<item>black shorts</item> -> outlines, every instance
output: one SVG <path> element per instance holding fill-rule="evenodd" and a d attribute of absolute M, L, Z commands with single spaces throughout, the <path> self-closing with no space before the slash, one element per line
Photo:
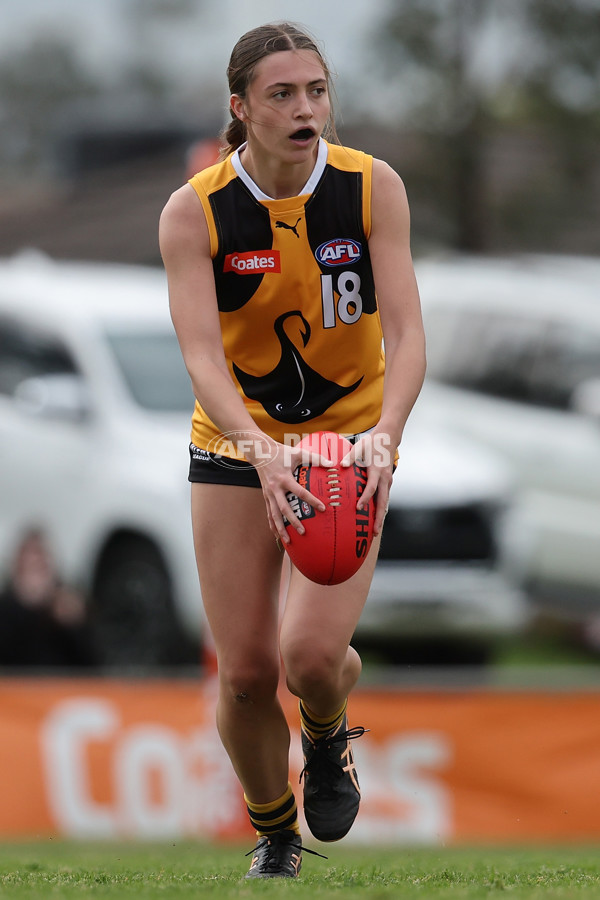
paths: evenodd
<path fill-rule="evenodd" d="M 206 483 L 235 485 L 239 486 L 261 488 L 261 483 L 256 468 L 246 461 L 232 458 L 218 454 L 199 448 L 191 442 L 189 446 L 190 458 L 190 466 L 188 480 L 193 483 Z M 354 444 L 365 432 L 347 437 Z"/>
<path fill-rule="evenodd" d="M 256 468 L 244 460 L 239 460 L 213 453 L 197 447 L 193 443 L 189 445 L 190 459 L 190 466 L 188 480 L 195 483 L 227 484 L 248 487 L 261 488 L 261 484 Z"/>

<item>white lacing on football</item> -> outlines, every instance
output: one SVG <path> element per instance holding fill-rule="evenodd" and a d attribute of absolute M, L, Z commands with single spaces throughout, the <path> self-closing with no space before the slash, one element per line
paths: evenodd
<path fill-rule="evenodd" d="M 337 469 L 333 468 L 328 470 L 327 480 L 328 482 L 329 506 L 340 506 L 340 483 Z"/>

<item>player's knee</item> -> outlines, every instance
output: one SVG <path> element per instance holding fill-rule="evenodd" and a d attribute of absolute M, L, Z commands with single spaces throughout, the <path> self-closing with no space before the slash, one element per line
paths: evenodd
<path fill-rule="evenodd" d="M 339 677 L 339 663 L 333 655 L 322 648 L 304 648 L 291 649 L 284 659 L 288 689 L 294 694 L 301 697 L 309 696 L 317 689 L 322 689 L 323 686 L 335 683 Z"/>
<path fill-rule="evenodd" d="M 220 671 L 220 683 L 222 695 L 227 697 L 231 702 L 242 707 L 252 704 L 259 704 L 265 702 L 270 702 L 277 692 L 279 677 L 279 669 L 277 665 L 267 663 L 263 661 L 249 661 L 238 663 L 224 672 Z"/>

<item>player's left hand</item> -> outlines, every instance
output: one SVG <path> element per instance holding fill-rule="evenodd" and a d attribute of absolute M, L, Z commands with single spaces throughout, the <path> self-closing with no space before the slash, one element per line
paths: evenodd
<path fill-rule="evenodd" d="M 374 429 L 356 442 L 340 464 L 345 467 L 357 464 L 366 467 L 368 475 L 366 487 L 357 503 L 357 508 L 362 509 L 367 502 L 375 497 L 375 512 L 374 535 L 378 535 L 382 529 L 384 520 L 388 507 L 390 490 L 392 482 L 395 449 L 391 444 L 390 436 Z"/>

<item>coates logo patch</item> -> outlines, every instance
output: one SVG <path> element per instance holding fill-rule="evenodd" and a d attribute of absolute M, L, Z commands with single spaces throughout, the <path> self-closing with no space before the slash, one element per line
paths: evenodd
<path fill-rule="evenodd" d="M 265 251 L 254 251 L 234 253 L 225 255 L 223 272 L 235 272 L 238 274 L 262 274 L 267 272 L 274 273 L 281 273 L 280 260 L 280 252 L 277 250 L 269 250 Z"/>
<path fill-rule="evenodd" d="M 315 252 L 316 259 L 321 263 L 330 266 L 348 265 L 356 262 L 360 259 L 362 254 L 361 245 L 352 239 L 333 239 L 321 244 Z"/>

